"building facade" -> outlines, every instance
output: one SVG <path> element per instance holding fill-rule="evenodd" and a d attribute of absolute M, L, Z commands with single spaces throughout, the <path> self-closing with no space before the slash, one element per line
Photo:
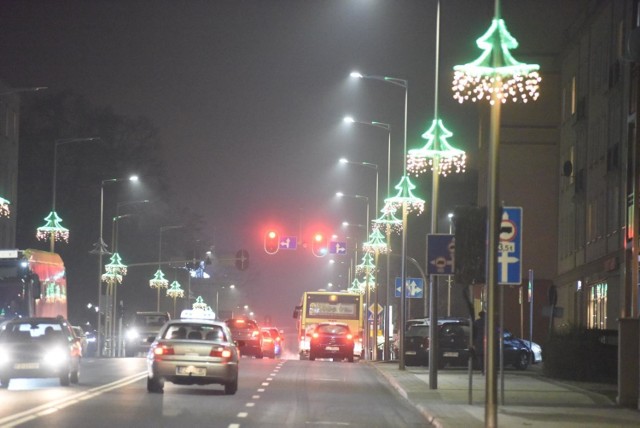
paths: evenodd
<path fill-rule="evenodd" d="M 0 249 L 15 249 L 17 200 L 18 157 L 19 135 L 19 114 L 20 100 L 19 93 L 0 80 L 0 201 L 3 205 L 0 209 Z"/>

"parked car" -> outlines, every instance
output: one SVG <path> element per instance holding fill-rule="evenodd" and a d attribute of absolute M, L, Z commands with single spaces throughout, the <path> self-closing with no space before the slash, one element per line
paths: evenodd
<path fill-rule="evenodd" d="M 208 318 L 206 311 L 186 310 L 184 315 L 179 319 L 166 322 L 152 342 L 147 355 L 147 390 L 151 393 L 163 393 L 165 381 L 183 385 L 196 385 L 219 384 L 223 385 L 225 394 L 232 395 L 236 393 L 238 388 L 239 353 L 233 340 L 231 332 L 224 322 L 216 321 L 212 317 Z"/>
<path fill-rule="evenodd" d="M 149 348 L 149 338 L 157 335 L 160 329 L 166 322 L 170 320 L 170 315 L 166 312 L 148 312 L 142 311 L 136 313 L 127 326 L 125 334 L 125 357 L 133 357 L 140 353 L 146 353 Z"/>
<path fill-rule="evenodd" d="M 6 323 L 0 334 L 0 348 L 2 352 L 0 360 L 0 386 L 7 389 L 12 378 L 59 378 L 61 386 L 67 386 L 71 383 L 79 383 L 80 361 L 82 355 L 80 341 L 74 334 L 70 324 L 62 317 L 40 317 L 36 318 L 18 318 Z"/>
<path fill-rule="evenodd" d="M 241 355 L 254 356 L 259 359 L 263 358 L 262 339 L 262 335 L 259 327 L 256 321 L 243 318 L 233 318 L 225 320 L 225 322 L 231 331 L 233 339 L 237 345 Z"/>
<path fill-rule="evenodd" d="M 354 338 L 347 324 L 342 323 L 322 322 L 317 325 L 313 331 L 310 343 L 310 347 L 309 360 L 313 361 L 317 358 L 329 358 L 342 360 L 346 359 L 350 362 L 354 362 Z"/>

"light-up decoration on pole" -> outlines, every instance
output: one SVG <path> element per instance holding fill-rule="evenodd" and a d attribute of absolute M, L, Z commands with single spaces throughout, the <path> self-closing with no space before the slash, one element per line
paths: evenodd
<path fill-rule="evenodd" d="M 69 236 L 69 230 L 61 225 L 62 219 L 57 215 L 55 211 L 52 211 L 44 220 L 46 221 L 45 225 L 38 228 L 36 236 L 38 240 L 47 241 L 52 239 L 55 241 L 63 241 L 68 242 Z"/>
<path fill-rule="evenodd" d="M 9 217 L 10 215 L 10 209 L 9 204 L 10 206 L 10 201 L 1 197 L 0 198 L 0 217 Z"/>
<path fill-rule="evenodd" d="M 397 195 L 385 199 L 385 206 L 391 210 L 396 211 L 406 206 L 408 212 L 416 211 L 419 216 L 424 210 L 425 201 L 422 199 L 415 196 L 412 191 L 416 188 L 408 176 L 404 175 L 395 187 L 398 191 Z"/>
<path fill-rule="evenodd" d="M 385 205 L 381 211 L 382 212 L 381 216 L 376 219 L 372 220 L 372 230 L 378 230 L 383 228 L 389 232 L 400 233 L 402 229 L 402 220 L 397 218 L 394 213 L 395 209 L 391 206 Z"/>
<path fill-rule="evenodd" d="M 509 32 L 504 21 L 499 18 L 498 2 L 496 2 L 496 16 L 487 32 L 476 41 L 477 46 L 484 51 L 480 57 L 471 63 L 455 66 L 453 84 L 454 98 L 461 103 L 468 100 L 474 101 L 485 100 L 494 105 L 495 100 L 505 104 L 507 100 L 526 103 L 529 99 L 536 100 L 539 95 L 539 85 L 542 79 L 538 73 L 539 65 L 522 63 L 514 59 L 509 49 L 518 48 L 518 42 Z"/>
<path fill-rule="evenodd" d="M 374 253 L 381 253 L 385 254 L 388 250 L 388 247 L 380 230 L 376 228 L 374 228 L 370 235 L 369 241 L 363 243 L 363 249 L 367 254 Z"/>
<path fill-rule="evenodd" d="M 423 148 L 409 150 L 407 158 L 407 170 L 414 175 L 417 176 L 429 170 L 437 170 L 441 176 L 446 176 L 451 172 L 460 173 L 465 172 L 466 160 L 466 155 L 464 151 L 453 147 L 448 143 L 447 139 L 453 135 L 450 131 L 445 128 L 441 119 L 435 118 L 430 127 L 421 137 L 427 140 L 426 144 Z"/>
<path fill-rule="evenodd" d="M 105 272 L 102 276 L 102 280 L 106 283 L 111 286 L 121 284 L 123 279 L 127 272 L 127 266 L 123 264 L 121 258 L 117 252 L 111 256 L 110 263 L 105 265 Z"/>
<path fill-rule="evenodd" d="M 160 304 L 160 290 L 168 287 L 169 283 L 164 274 L 159 267 L 154 276 L 149 282 L 149 286 L 153 289 L 157 289 L 157 307 L 159 311 Z"/>
<path fill-rule="evenodd" d="M 486 100 L 491 104 L 488 153 L 487 206 L 487 216 L 486 317 L 486 341 L 485 364 L 486 368 L 485 387 L 485 427 L 497 427 L 497 400 L 496 351 L 498 340 L 496 324 L 497 306 L 496 302 L 497 278 L 497 264 L 499 205 L 500 198 L 498 185 L 500 126 L 500 106 L 508 101 L 526 103 L 530 98 L 534 100 L 538 98 L 540 78 L 538 73 L 539 65 L 521 63 L 515 60 L 509 50 L 516 48 L 518 44 L 508 31 L 500 13 L 500 1 L 496 0 L 494 16 L 489 30 L 477 40 L 478 47 L 484 51 L 479 58 L 468 64 L 455 66 L 453 86 L 454 98 L 460 102 Z"/>
<path fill-rule="evenodd" d="M 203 301 L 205 300 L 201 297 L 203 296 L 198 296 L 192 306 L 193 309 L 196 310 L 200 310 L 205 311 L 210 307 Z"/>
<path fill-rule="evenodd" d="M 374 265 L 377 269 L 379 258 L 380 253 L 386 254 L 389 250 L 387 244 L 384 240 L 384 237 L 378 228 L 373 230 L 368 241 L 363 244 L 363 250 L 369 254 L 373 251 L 374 257 Z M 376 308 L 373 314 L 373 330 L 374 332 L 373 337 L 375 338 L 373 348 L 373 360 L 378 360 L 377 337 L 377 333 L 379 330 L 379 320 L 378 313 L 379 301 L 378 270 L 376 269 L 373 274 L 374 278 L 374 308 Z"/>
<path fill-rule="evenodd" d="M 173 316 L 175 319 L 176 313 L 176 300 L 179 298 L 183 298 L 184 296 L 184 291 L 181 287 L 177 280 L 176 280 L 171 283 L 171 284 L 167 290 L 166 295 L 167 293 L 167 296 L 173 299 Z"/>

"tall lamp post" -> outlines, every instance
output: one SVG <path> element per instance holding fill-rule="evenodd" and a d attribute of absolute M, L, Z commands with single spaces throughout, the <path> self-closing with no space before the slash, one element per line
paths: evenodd
<path fill-rule="evenodd" d="M 94 243 L 94 249 L 89 252 L 98 255 L 98 305 L 99 309 L 97 312 L 97 355 L 102 357 L 102 349 L 103 339 L 101 315 L 102 312 L 107 313 L 108 308 L 106 308 L 107 304 L 102 298 L 102 259 L 104 255 L 111 255 L 103 238 L 104 208 L 104 186 L 107 184 L 125 181 L 137 182 L 139 178 L 137 175 L 133 175 L 127 178 L 106 179 L 101 181 L 100 202 L 99 238 L 98 242 Z"/>
<path fill-rule="evenodd" d="M 373 359 L 378 361 L 378 344 L 377 340 L 379 328 L 379 324 L 378 309 L 379 305 L 378 266 L 378 258 L 380 253 L 388 253 L 388 247 L 381 232 L 377 229 L 373 229 L 369 240 L 363 244 L 363 250 L 367 252 L 374 252 L 374 267 L 375 265 L 374 278 L 375 295 L 374 303 L 373 320 L 374 332 L 373 336 L 374 340 L 373 347 Z"/>
<path fill-rule="evenodd" d="M 536 100 L 539 94 L 539 84 L 541 79 L 538 73 L 539 65 L 522 63 L 515 60 L 510 51 L 518 47 L 518 42 L 510 34 L 500 13 L 500 1 L 496 0 L 493 19 L 490 28 L 475 42 L 483 52 L 480 57 L 470 63 L 455 66 L 453 84 L 454 98 L 460 102 L 486 100 L 491 104 L 487 191 L 487 251 L 486 274 L 487 298 L 486 323 L 486 357 L 484 362 L 486 370 L 485 387 L 485 427 L 497 427 L 497 397 L 496 352 L 498 341 L 495 325 L 496 312 L 497 247 L 498 241 L 497 222 L 500 218 L 499 209 L 499 191 L 498 182 L 500 115 L 501 105 L 509 101 L 526 103 L 529 99 Z"/>
<path fill-rule="evenodd" d="M 52 210 L 45 219 L 46 223 L 37 229 L 36 237 L 40 240 L 50 240 L 50 251 L 54 252 L 56 240 L 63 240 L 68 243 L 69 234 L 69 230 L 61 225 L 62 220 L 56 212 L 56 194 L 57 172 L 57 161 L 58 147 L 65 144 L 80 142 L 96 141 L 101 139 L 97 137 L 88 137 L 84 138 L 67 138 L 55 140 L 54 145 L 53 167 L 52 190 Z"/>
<path fill-rule="evenodd" d="M 447 141 L 453 134 L 444 127 L 443 122 L 438 115 L 439 48 L 440 26 L 440 0 L 437 4 L 436 21 L 435 76 L 434 93 L 434 118 L 430 127 L 422 136 L 428 142 L 423 148 L 409 150 L 407 160 L 407 169 L 414 174 L 418 175 L 430 168 L 432 173 L 431 234 L 436 234 L 438 230 L 439 175 L 446 176 L 450 171 L 463 172 L 465 168 L 466 156 L 465 152 L 450 145 Z M 437 371 L 439 354 L 438 347 L 438 330 L 437 326 L 438 312 L 438 277 L 432 273 L 429 277 L 430 324 L 429 329 L 431 344 L 429 351 L 429 361 L 434 363 L 429 365 L 429 389 L 437 389 Z M 425 266 L 430 266 L 428 258 L 425 262 Z"/>
<path fill-rule="evenodd" d="M 389 194 L 385 202 L 390 210 L 402 209 L 402 229 L 401 252 L 401 285 L 400 308 L 399 346 L 400 350 L 399 365 L 399 370 L 405 370 L 404 357 L 404 327 L 406 320 L 406 312 L 405 308 L 406 300 L 406 274 L 407 220 L 408 210 L 422 212 L 424 208 L 424 200 L 413 195 L 412 190 L 416 188 L 410 181 L 406 174 L 406 164 L 403 160 L 403 174 L 399 183 L 395 187 L 399 192 L 392 198 Z M 379 80 L 403 88 L 405 92 L 404 107 L 403 153 L 403 159 L 406 159 L 407 151 L 408 88 L 408 80 L 388 76 L 370 75 L 364 75 L 358 72 L 353 72 L 349 75 L 355 78 Z"/>

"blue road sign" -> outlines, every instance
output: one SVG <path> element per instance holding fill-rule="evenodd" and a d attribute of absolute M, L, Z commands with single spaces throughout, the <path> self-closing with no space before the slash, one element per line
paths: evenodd
<path fill-rule="evenodd" d="M 296 250 L 297 248 L 297 237 L 295 236 L 285 236 L 280 239 L 279 244 L 279 248 L 283 250 Z"/>
<path fill-rule="evenodd" d="M 455 273 L 455 239 L 454 235 L 448 234 L 428 234 L 427 239 L 427 258 L 429 261 L 427 268 L 427 274 L 432 275 L 451 275 Z"/>
<path fill-rule="evenodd" d="M 405 294 L 405 298 L 423 298 L 424 294 L 424 282 L 422 278 L 416 278 L 406 277 L 405 280 L 406 285 Z M 395 281 L 395 297 L 401 297 L 401 278 L 396 276 Z"/>
<path fill-rule="evenodd" d="M 347 246 L 346 247 L 346 242 L 332 241 L 329 244 L 329 253 L 332 254 L 342 255 L 346 254 Z"/>
<path fill-rule="evenodd" d="M 498 283 L 506 285 L 519 285 L 522 281 L 522 217 L 523 211 L 521 207 L 503 207 L 499 234 L 498 253 L 497 260 L 498 266 L 497 273 Z"/>

